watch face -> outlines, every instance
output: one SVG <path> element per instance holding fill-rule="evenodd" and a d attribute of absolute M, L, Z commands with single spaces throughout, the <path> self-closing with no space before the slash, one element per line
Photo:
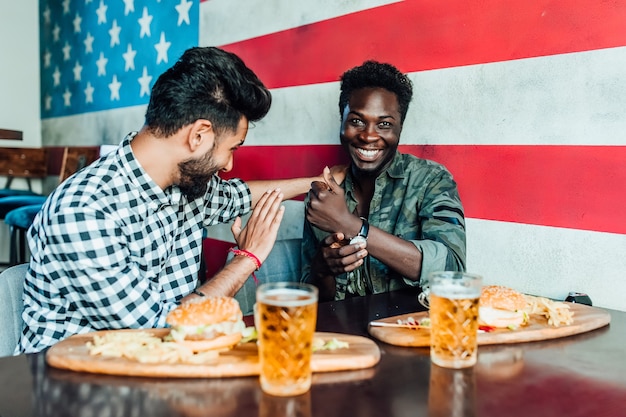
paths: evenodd
<path fill-rule="evenodd" d="M 358 235 L 356 236 L 350 240 L 350 244 L 353 244 L 362 243 L 366 244 L 367 242 L 366 238 L 360 235 Z"/>

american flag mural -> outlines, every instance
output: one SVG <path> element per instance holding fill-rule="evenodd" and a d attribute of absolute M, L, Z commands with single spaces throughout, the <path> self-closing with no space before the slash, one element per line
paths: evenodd
<path fill-rule="evenodd" d="M 40 0 L 41 108 L 44 141 L 48 144 L 68 144 L 78 143 L 90 145 L 120 142 L 122 131 L 136 129 L 141 126 L 151 87 L 161 73 L 172 65 L 185 49 L 197 45 L 199 4 L 197 0 Z"/>
<path fill-rule="evenodd" d="M 191 5 L 189 28 L 184 23 L 172 29 L 184 32 L 197 24 L 199 46 L 219 46 L 239 54 L 272 90 L 275 101 L 267 117 L 250 129 L 246 145 L 237 151 L 233 175 L 248 179 L 314 175 L 324 166 L 343 161 L 339 147 L 338 77 L 347 69 L 369 59 L 390 62 L 411 76 L 416 92 L 401 136 L 401 150 L 445 164 L 456 178 L 467 215 L 468 271 L 483 274 L 486 282 L 508 285 L 525 292 L 563 299 L 569 291 L 588 292 L 595 305 L 626 310 L 626 192 L 626 2 L 585 0 L 446 0 L 320 0 L 305 2 L 289 0 L 209 0 Z M 125 133 L 142 126 L 144 105 L 128 101 L 120 108 L 45 115 L 42 96 L 43 139 L 53 138 L 58 143 L 117 143 Z M 135 1 L 135 28 L 143 7 L 165 9 L 160 19 L 180 20 L 173 7 L 181 1 Z M 125 6 L 133 1 L 102 1 L 123 17 Z M 152 28 L 151 52 L 159 41 L 160 30 Z M 167 65 L 156 64 L 161 71 L 176 59 L 171 51 Z M 119 58 L 118 80 L 125 69 L 123 58 Z M 120 57 L 126 50 L 128 42 L 120 42 Z M 107 85 L 103 85 L 104 99 L 111 98 Z M 86 7 L 88 2 L 74 0 L 69 3 Z M 113 15 L 109 15 L 107 32 L 112 27 Z M 143 69 L 136 61 L 137 79 Z"/>

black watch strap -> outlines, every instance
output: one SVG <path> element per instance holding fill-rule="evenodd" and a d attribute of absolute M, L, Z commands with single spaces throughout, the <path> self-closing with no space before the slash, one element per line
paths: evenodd
<path fill-rule="evenodd" d="M 362 225 L 360 230 L 357 236 L 361 236 L 366 239 L 367 239 L 369 231 L 369 223 L 367 219 L 363 217 L 359 217 L 362 221 Z"/>
<path fill-rule="evenodd" d="M 369 223 L 367 219 L 363 217 L 359 217 L 362 221 L 362 225 L 360 230 L 358 234 L 350 240 L 350 244 L 352 244 L 360 242 L 366 242 L 368 236 L 369 230 Z"/>

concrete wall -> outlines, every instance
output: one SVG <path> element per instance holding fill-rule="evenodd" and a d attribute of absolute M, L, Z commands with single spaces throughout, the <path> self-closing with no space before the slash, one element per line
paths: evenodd
<path fill-rule="evenodd" d="M 41 147 L 40 97 L 39 76 L 39 26 L 38 1 L 22 1 L 0 0 L 0 128 L 24 131 L 24 141 L 0 141 L 0 147 Z"/>
<path fill-rule="evenodd" d="M 0 153 L 3 147 L 40 147 L 42 143 L 41 136 L 39 70 L 39 29 L 38 1 L 22 1 L 0 0 L 0 128 L 23 131 L 23 141 L 0 140 Z M 0 262 L 8 262 L 8 229 L 4 223 L 0 223 Z M 26 188 L 26 181 L 18 179 L 14 179 L 12 188 Z M 41 181 L 33 181 L 33 186 L 36 191 L 41 191 Z M 5 177 L 0 177 L 0 187 L 4 186 Z"/>

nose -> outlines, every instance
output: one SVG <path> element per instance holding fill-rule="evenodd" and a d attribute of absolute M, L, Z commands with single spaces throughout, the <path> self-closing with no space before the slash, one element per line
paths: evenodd
<path fill-rule="evenodd" d="M 376 130 L 376 125 L 374 124 L 367 124 L 360 133 L 358 138 L 362 141 L 368 142 L 370 141 L 374 141 L 378 139 L 378 134 Z"/>
<path fill-rule="evenodd" d="M 231 156 L 228 161 L 226 165 L 221 169 L 221 171 L 226 172 L 230 172 L 233 168 L 234 162 L 234 158 Z"/>

